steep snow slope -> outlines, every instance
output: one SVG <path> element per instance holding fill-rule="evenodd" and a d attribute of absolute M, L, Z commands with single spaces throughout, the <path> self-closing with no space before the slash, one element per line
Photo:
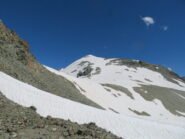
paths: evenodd
<path fill-rule="evenodd" d="M 148 119 L 160 122 L 178 125 L 185 126 L 185 83 L 176 74 L 169 70 L 157 65 L 152 65 L 135 60 L 107 59 L 97 57 L 90 55 L 76 61 L 66 68 L 59 72 L 49 69 L 52 71 L 65 77 L 69 80 L 75 83 L 81 92 L 83 94 L 107 110 L 126 115 L 133 116 L 140 118 Z M 68 75 L 64 74 L 67 73 Z"/>
<path fill-rule="evenodd" d="M 183 139 L 185 136 L 185 129 L 181 127 L 164 124 L 140 119 L 132 117 L 121 115 L 116 114 L 107 111 L 101 110 L 88 106 L 75 102 L 68 100 L 40 90 L 33 87 L 29 85 L 19 81 L 1 72 L 0 73 L 0 91 L 9 99 L 19 104 L 27 107 L 31 106 L 35 106 L 37 109 L 37 111 L 40 115 L 45 116 L 50 115 L 58 118 L 69 119 L 75 122 L 81 123 L 94 122 L 99 126 L 108 130 L 119 136 L 130 139 L 140 138 L 143 139 L 162 139 L 166 138 L 171 139 Z"/>

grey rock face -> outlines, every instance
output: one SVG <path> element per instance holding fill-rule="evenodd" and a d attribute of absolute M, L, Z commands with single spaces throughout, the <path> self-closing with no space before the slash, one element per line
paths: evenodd
<path fill-rule="evenodd" d="M 29 44 L 20 38 L 15 32 L 8 29 L 3 23 L 4 22 L 0 22 L 0 71 L 4 72 L 9 75 L 19 80 L 45 91 L 50 92 L 57 95 L 68 99 L 99 108 L 101 108 L 100 106 L 90 100 L 80 93 L 78 89 L 74 86 L 74 84 L 69 81 L 68 80 L 49 71 L 38 62 L 32 54 L 29 49 Z"/>
<path fill-rule="evenodd" d="M 182 80 L 185 81 L 185 77 L 182 77 Z"/>
<path fill-rule="evenodd" d="M 91 75 L 92 70 L 93 70 L 91 66 L 92 65 L 94 65 L 88 61 L 83 61 L 78 65 L 83 66 L 85 64 L 87 64 L 87 66 L 83 68 L 83 70 L 78 72 L 77 74 L 77 78 L 83 76 L 85 76 L 90 77 Z"/>
<path fill-rule="evenodd" d="M 126 95 L 132 99 L 134 99 L 134 97 L 133 97 L 131 92 L 126 88 L 125 88 L 122 86 L 117 85 L 113 84 L 102 84 L 102 86 L 105 86 L 113 89 L 117 91 L 119 91 L 126 94 Z"/>
<path fill-rule="evenodd" d="M 144 111 L 140 112 L 136 110 L 134 110 L 130 108 L 128 108 L 128 109 L 138 115 L 145 116 L 150 116 L 150 114 L 148 114 L 148 113 Z"/>
<path fill-rule="evenodd" d="M 178 79 L 178 80 L 182 78 L 179 75 L 172 71 L 164 67 L 159 65 L 151 64 L 138 60 L 133 60 L 120 58 L 116 58 L 111 60 L 106 64 L 108 66 L 113 64 L 116 65 L 121 66 L 123 65 L 137 69 L 137 68 L 142 67 L 147 68 L 154 71 L 161 73 L 168 81 L 175 83 L 179 85 L 178 82 L 177 82 L 171 78 Z"/>
<path fill-rule="evenodd" d="M 28 108 L 23 107 L 14 103 L 7 99 L 0 93 L 0 139 L 54 139 L 119 139 L 118 137 L 109 132 L 105 131 L 105 130 L 98 127 L 93 123 L 86 124 L 80 125 L 76 123 L 74 123 L 68 120 L 68 121 L 60 119 L 56 119 L 49 116 L 46 118 L 39 116 L 32 107 Z"/>
<path fill-rule="evenodd" d="M 141 87 L 134 87 L 134 90 L 144 98 L 145 100 L 153 102 L 152 101 L 155 99 L 157 99 L 161 101 L 161 102 L 168 111 L 175 115 L 185 117 L 182 113 L 185 113 L 185 92 L 183 91 L 178 90 L 174 89 L 167 88 L 156 86 L 150 85 L 141 85 Z"/>

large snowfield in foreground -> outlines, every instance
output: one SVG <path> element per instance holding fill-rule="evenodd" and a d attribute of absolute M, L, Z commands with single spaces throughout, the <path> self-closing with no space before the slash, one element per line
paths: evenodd
<path fill-rule="evenodd" d="M 45 116 L 50 115 L 57 118 L 61 118 L 66 120 L 69 119 L 74 122 L 77 122 L 81 124 L 85 123 L 94 122 L 100 127 L 112 132 L 118 136 L 128 139 L 185 139 L 185 129 L 182 127 L 169 125 L 147 120 L 132 117 L 119 114 L 116 114 L 112 112 L 101 110 L 88 106 L 75 102 L 53 95 L 47 92 L 42 91 L 27 84 L 19 81 L 1 72 L 0 73 L 0 91 L 9 99 L 23 106 L 29 107 L 30 106 L 35 106 L 37 109 L 37 111 L 40 115 Z"/>

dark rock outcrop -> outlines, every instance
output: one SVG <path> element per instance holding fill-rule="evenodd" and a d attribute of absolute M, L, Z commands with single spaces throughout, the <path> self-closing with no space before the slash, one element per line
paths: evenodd
<path fill-rule="evenodd" d="M 91 75 L 91 73 L 93 70 L 91 66 L 92 65 L 94 65 L 88 61 L 83 61 L 78 65 L 83 66 L 86 64 L 88 66 L 86 66 L 81 70 L 83 71 L 79 71 L 77 74 L 77 78 L 83 76 L 90 77 Z"/>

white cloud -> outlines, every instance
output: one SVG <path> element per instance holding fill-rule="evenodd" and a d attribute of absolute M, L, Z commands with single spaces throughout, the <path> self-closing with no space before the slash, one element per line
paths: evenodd
<path fill-rule="evenodd" d="M 168 26 L 164 26 L 161 28 L 165 31 L 169 30 L 168 29 Z"/>
<path fill-rule="evenodd" d="M 143 17 L 141 18 L 147 26 L 153 25 L 155 22 L 153 18 L 151 17 Z"/>

